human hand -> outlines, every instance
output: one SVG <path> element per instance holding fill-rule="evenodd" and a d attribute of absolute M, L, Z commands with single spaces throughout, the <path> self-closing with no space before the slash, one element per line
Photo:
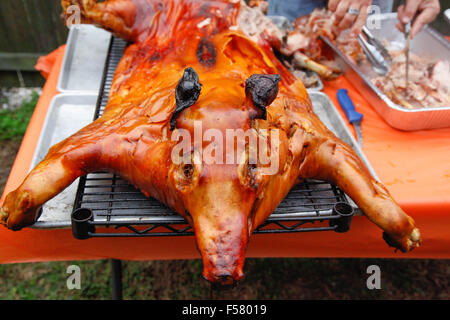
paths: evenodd
<path fill-rule="evenodd" d="M 335 25 L 339 30 L 343 30 L 351 28 L 351 32 L 355 35 L 359 34 L 366 22 L 368 14 L 368 9 L 372 2 L 372 0 L 329 0 L 328 7 L 331 11 L 335 13 Z M 354 13 L 350 12 L 354 10 Z"/>
<path fill-rule="evenodd" d="M 404 25 L 410 22 L 413 23 L 411 29 L 410 36 L 412 38 L 421 30 L 424 25 L 434 20 L 440 11 L 440 5 L 439 0 L 406 0 L 406 5 L 399 6 L 397 12 L 400 23 L 396 24 L 398 29 L 403 32 L 404 30 Z M 417 15 L 417 16 L 413 22 L 413 18 Z"/>

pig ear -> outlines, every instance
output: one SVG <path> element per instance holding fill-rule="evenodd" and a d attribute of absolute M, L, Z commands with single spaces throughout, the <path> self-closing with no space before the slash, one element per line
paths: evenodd
<path fill-rule="evenodd" d="M 281 78 L 279 74 L 254 74 L 247 79 L 245 85 L 245 91 L 247 97 L 251 98 L 253 105 L 262 111 L 262 115 L 261 118 L 265 120 L 267 116 L 266 109 L 275 99 L 278 93 L 278 85 Z"/>
<path fill-rule="evenodd" d="M 185 69 L 182 77 L 178 83 L 176 87 L 175 93 L 176 99 L 176 107 L 174 112 L 170 120 L 170 130 L 174 129 L 178 115 L 185 109 L 195 104 L 199 97 L 201 90 L 202 85 L 199 81 L 199 78 L 197 74 L 194 69 L 189 67 Z"/>

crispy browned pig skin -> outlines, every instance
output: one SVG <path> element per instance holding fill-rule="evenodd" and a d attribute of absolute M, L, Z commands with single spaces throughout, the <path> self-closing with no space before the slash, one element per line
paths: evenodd
<path fill-rule="evenodd" d="M 245 250 L 250 235 L 257 226 L 264 222 L 299 179 L 312 178 L 333 181 L 349 195 L 372 221 L 385 231 L 387 242 L 405 252 L 420 244 L 420 235 L 412 219 L 404 213 L 381 184 L 373 180 L 360 160 L 349 146 L 332 134 L 312 111 L 311 103 L 304 86 L 279 64 L 267 45 L 255 43 L 238 31 L 230 31 L 228 27 L 235 24 L 241 3 L 234 1 L 190 1 L 112 0 L 101 3 L 87 0 L 70 1 L 82 5 L 84 19 L 109 28 L 135 43 L 128 46 L 115 74 L 110 97 L 104 115 L 72 136 L 52 147 L 45 159 L 32 170 L 21 185 L 7 196 L 0 213 L 2 222 L 10 229 L 17 230 L 34 223 L 38 207 L 60 192 L 81 175 L 98 170 L 115 172 L 132 183 L 148 197 L 153 197 L 172 208 L 193 225 L 199 250 L 204 262 L 204 277 L 213 283 L 227 285 L 242 278 Z M 254 129 L 252 134 L 259 135 L 262 129 L 279 129 L 279 141 L 271 150 L 279 161 L 279 170 L 274 175 L 262 175 L 263 164 L 252 165 L 248 162 L 229 164 L 200 161 L 176 164 L 170 155 L 177 142 L 170 137 L 184 128 L 194 136 L 194 121 L 201 121 L 203 130 L 214 128 L 226 136 L 225 129 Z M 194 144 L 191 140 L 193 146 L 189 158 L 198 160 L 200 144 L 205 151 L 211 141 Z M 169 125 L 176 108 L 179 112 L 174 119 L 174 131 Z M 200 24 L 206 18 L 210 18 L 209 25 Z M 223 147 L 222 155 L 227 157 L 227 150 Z"/>

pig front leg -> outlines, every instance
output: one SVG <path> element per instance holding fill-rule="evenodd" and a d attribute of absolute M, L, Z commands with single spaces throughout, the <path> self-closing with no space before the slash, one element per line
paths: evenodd
<path fill-rule="evenodd" d="M 99 151 L 98 140 L 95 135 L 83 136 L 83 134 L 76 134 L 51 148 L 45 159 L 36 166 L 28 175 L 23 182 L 16 190 L 9 193 L 0 209 L 0 223 L 13 230 L 19 230 L 24 227 L 31 225 L 37 220 L 40 207 L 47 201 L 55 196 L 71 184 L 75 179 L 89 171 L 93 171 L 98 164 L 97 157 L 100 153 Z"/>
<path fill-rule="evenodd" d="M 329 139 L 324 142 L 317 145 L 309 154 L 300 169 L 300 175 L 304 178 L 311 178 L 324 180 L 332 182 L 338 185 L 346 194 L 350 196 L 367 217 L 384 231 L 383 237 L 389 245 L 399 249 L 403 252 L 407 252 L 419 246 L 421 242 L 419 229 L 415 227 L 415 223 L 413 219 L 405 213 L 393 199 L 385 187 L 380 183 L 373 179 L 364 165 L 350 146 L 336 139 Z"/>

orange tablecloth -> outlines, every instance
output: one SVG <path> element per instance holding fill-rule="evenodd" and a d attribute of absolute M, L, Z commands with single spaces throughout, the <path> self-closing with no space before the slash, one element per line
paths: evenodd
<path fill-rule="evenodd" d="M 424 241 L 423 246 L 408 254 L 396 253 L 384 243 L 381 237 L 382 231 L 362 216 L 354 217 L 350 231 L 343 234 L 328 232 L 252 235 L 247 253 L 247 257 L 343 257 L 450 258 L 450 129 L 410 132 L 402 132 L 388 126 L 344 78 L 338 80 L 325 84 L 324 92 L 328 94 L 337 107 L 336 90 L 342 87 L 348 88 L 358 111 L 364 114 L 363 128 L 364 142 L 364 151 L 378 175 L 405 211 L 414 217 L 423 234 Z M 112 258 L 129 260 L 182 259 L 199 258 L 193 237 L 106 238 L 100 238 L 85 240 L 74 240 L 70 229 L 48 230 L 39 230 L 27 228 L 19 232 L 13 232 L 0 227 L 0 263 L 58 260 L 72 260 Z M 16 188 L 26 176 L 51 99 L 57 93 L 56 86 L 65 48 L 61 48 L 53 57 L 56 62 L 51 70 L 46 66 L 45 71 L 49 76 L 25 136 L 13 167 L 1 201 L 7 193 Z"/>

